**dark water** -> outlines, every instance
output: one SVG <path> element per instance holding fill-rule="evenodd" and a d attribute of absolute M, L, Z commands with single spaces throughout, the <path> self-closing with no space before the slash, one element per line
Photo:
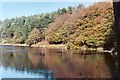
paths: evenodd
<path fill-rule="evenodd" d="M 2 57 L 0 65 L 0 74 L 2 78 L 50 78 L 48 79 L 53 78 L 110 78 L 115 76 L 116 72 L 115 64 L 114 59 L 110 54 L 106 53 L 102 54 L 103 55 L 99 54 L 99 55 L 94 53 L 94 54 L 85 55 L 75 54 L 71 54 L 70 51 L 60 49 L 56 49 L 38 48 L 18 47 L 8 46 L 0 46 L 1 50 L 1 55 Z"/>

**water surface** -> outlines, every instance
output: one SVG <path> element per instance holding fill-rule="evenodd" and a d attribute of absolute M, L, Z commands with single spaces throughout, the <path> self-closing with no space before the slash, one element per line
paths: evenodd
<path fill-rule="evenodd" d="M 109 54 L 107 53 L 103 55 L 104 54 L 99 54 L 99 55 L 95 53 L 93 54 L 85 55 L 75 54 L 71 54 L 70 51 L 62 49 L 57 49 L 39 48 L 34 48 L 22 47 L 4 46 L 1 47 L 1 54 L 2 58 L 1 60 L 2 62 L 0 66 L 0 71 L 2 78 L 49 78 L 47 79 L 54 78 L 110 78 L 114 76 L 116 72 L 116 70 L 113 57 Z"/>

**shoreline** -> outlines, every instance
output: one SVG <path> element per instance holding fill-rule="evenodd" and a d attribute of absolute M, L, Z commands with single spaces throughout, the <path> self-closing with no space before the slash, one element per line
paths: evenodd
<path fill-rule="evenodd" d="M 30 46 L 31 47 L 41 48 L 39 47 L 47 48 L 54 48 L 67 49 L 67 47 L 65 45 L 61 44 L 57 45 L 51 44 L 34 44 Z M 4 44 L 0 43 L 0 45 L 7 46 L 12 46 L 25 47 L 29 47 L 29 46 L 30 45 L 24 44 L 18 44 L 6 43 Z"/>
<path fill-rule="evenodd" d="M 60 45 L 56 44 L 58 45 L 54 44 L 42 44 L 44 43 L 40 44 L 42 43 L 36 43 L 38 44 L 34 44 L 30 46 L 30 47 L 35 48 L 54 48 L 59 49 L 57 48 L 62 49 L 67 49 L 67 47 L 63 44 L 58 44 Z M 105 52 L 109 53 L 112 53 L 113 50 L 107 51 L 109 50 L 103 50 L 103 48 L 101 47 L 94 49 L 90 48 L 86 48 L 86 49 L 83 47 L 81 47 L 85 49 L 81 49 L 81 51 L 85 52 L 83 51 L 92 51 L 103 52 L 107 53 Z M 30 45 L 24 44 L 16 44 L 6 43 L 4 44 L 0 43 L 0 45 L 7 46 L 12 46 L 25 47 L 29 47 L 29 46 Z M 77 50 L 76 49 L 76 51 L 77 51 Z"/>
<path fill-rule="evenodd" d="M 19 46 L 28 47 L 28 45 L 24 44 L 16 44 L 6 43 L 4 44 L 0 43 L 0 45 L 7 46 Z"/>

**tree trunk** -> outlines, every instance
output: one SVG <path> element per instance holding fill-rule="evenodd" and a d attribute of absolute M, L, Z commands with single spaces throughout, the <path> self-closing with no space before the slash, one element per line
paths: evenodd
<path fill-rule="evenodd" d="M 114 0 L 113 4 L 114 12 L 114 21 L 115 19 L 114 26 L 115 31 L 116 45 L 116 49 L 117 55 L 118 59 L 117 57 L 118 67 L 119 75 L 118 75 L 120 79 L 120 1 L 118 2 L 114 2 L 117 0 Z"/>

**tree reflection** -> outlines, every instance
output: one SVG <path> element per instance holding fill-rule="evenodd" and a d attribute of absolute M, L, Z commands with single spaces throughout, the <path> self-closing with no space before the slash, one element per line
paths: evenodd
<path fill-rule="evenodd" d="M 60 49 L 56 49 L 38 48 L 28 48 L 26 52 L 5 52 L 4 51 L 2 60 L 4 68 L 9 68 L 18 72 L 22 72 L 24 74 L 25 72 L 29 73 L 33 75 L 42 75 L 47 78 L 81 78 L 109 78 L 111 77 L 111 73 L 109 67 L 106 65 L 108 64 L 104 57 L 104 55 L 87 55 L 73 54 L 69 54 L 68 51 Z M 109 61 L 111 62 L 111 67 L 113 63 L 113 62 L 112 58 L 109 56 L 107 56 Z M 113 70 L 115 69 L 112 66 Z M 40 55 L 43 54 L 45 55 Z M 61 57 L 61 53 L 62 55 Z"/>

